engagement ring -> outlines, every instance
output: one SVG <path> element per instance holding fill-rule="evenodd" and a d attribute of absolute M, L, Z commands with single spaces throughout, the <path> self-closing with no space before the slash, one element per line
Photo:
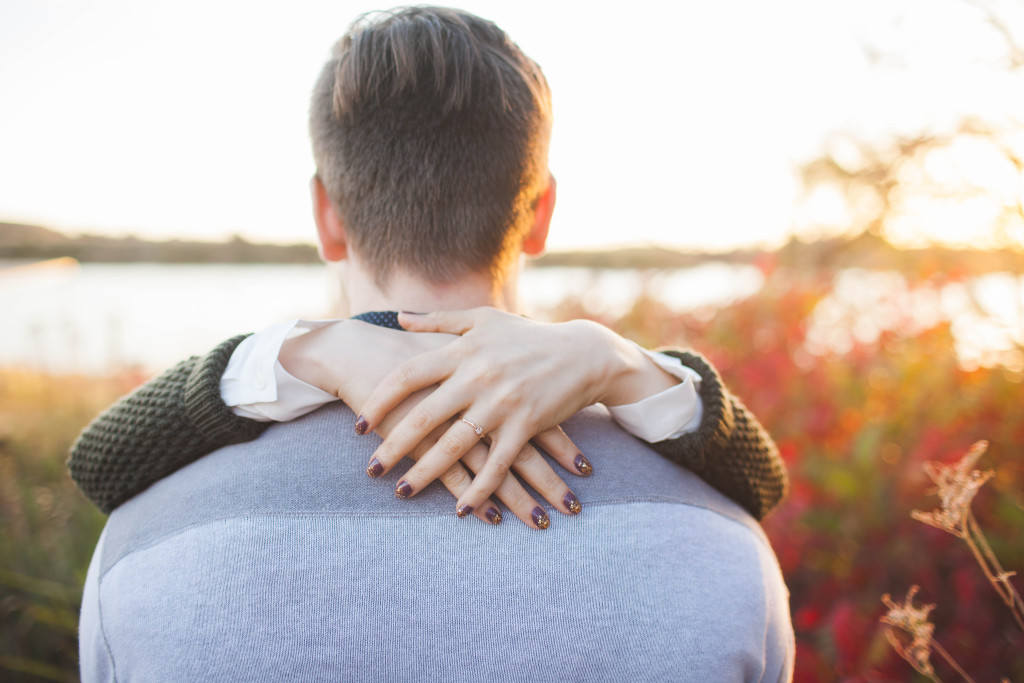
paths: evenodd
<path fill-rule="evenodd" d="M 479 438 L 483 438 L 485 435 L 483 428 L 470 421 L 465 418 L 460 416 L 459 419 L 461 421 L 472 427 L 476 434 Z"/>

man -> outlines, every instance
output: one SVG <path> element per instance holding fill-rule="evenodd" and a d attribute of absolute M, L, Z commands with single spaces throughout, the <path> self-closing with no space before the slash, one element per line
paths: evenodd
<path fill-rule="evenodd" d="M 293 422 L 273 425 L 255 441 L 229 446 L 178 471 L 117 508 L 100 540 L 85 587 L 81 636 L 83 679 L 206 680 L 420 679 L 539 680 L 565 679 L 786 680 L 791 674 L 793 649 L 784 584 L 764 535 L 749 514 L 689 473 L 621 431 L 601 408 L 590 408 L 563 422 L 574 444 L 600 465 L 600 475 L 579 480 L 575 487 L 588 512 L 538 535 L 523 525 L 461 525 L 446 494 L 421 482 L 410 485 L 415 502 L 381 495 L 376 481 L 351 475 L 351 463 L 384 462 L 377 474 L 401 491 L 412 475 L 388 470 L 409 449 L 411 425 L 373 413 L 361 425 L 390 434 L 383 445 L 352 433 L 349 409 L 336 403 Z M 324 257 L 347 262 L 348 294 L 353 312 L 456 309 L 484 305 L 512 308 L 518 255 L 542 248 L 555 196 L 546 161 L 550 116 L 548 88 L 538 68 L 494 25 L 461 11 L 415 7 L 352 27 L 324 69 L 312 100 L 311 129 L 319 177 L 314 182 L 314 208 Z M 479 438 L 487 431 L 491 449 L 516 453 L 487 410 L 474 402 L 455 421 L 446 409 L 429 421 L 422 412 L 447 400 L 440 389 L 406 410 L 452 449 L 426 450 L 417 466 L 443 474 L 453 458 L 475 454 L 479 481 L 488 469 Z M 628 362 L 643 387 L 608 376 L 593 389 L 594 399 L 630 404 L 667 377 L 650 363 Z M 705 404 L 698 438 L 729 443 L 737 426 L 753 421 L 738 403 Z M 573 327 L 573 342 L 613 357 L 633 354 L 592 328 Z M 504 323 L 479 312 L 454 322 L 466 341 Z M 350 404 L 374 403 L 369 391 L 375 381 L 333 384 Z M 460 503 L 480 510 L 489 484 L 454 485 Z M 407 326 L 447 330 L 444 314 L 429 324 L 402 317 Z M 298 338 L 293 347 L 331 337 L 321 328 Z M 413 337 L 381 329 L 382 345 Z M 702 397 L 717 377 L 702 365 Z M 301 375 L 303 354 L 292 360 L 281 361 Z M 222 415 L 197 425 L 221 425 Z"/>

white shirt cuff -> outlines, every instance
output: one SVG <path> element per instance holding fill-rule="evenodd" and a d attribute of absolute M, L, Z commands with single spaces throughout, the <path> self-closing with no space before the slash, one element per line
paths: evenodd
<path fill-rule="evenodd" d="M 287 339 L 334 322 L 333 320 L 315 321 L 294 320 L 273 325 L 243 340 L 233 353 L 220 382 L 221 397 L 236 415 L 259 421 L 290 421 L 337 399 L 333 394 L 326 392 L 295 377 L 286 371 L 277 359 L 282 345 Z"/>
<path fill-rule="evenodd" d="M 703 407 L 699 394 L 701 378 L 697 372 L 683 365 L 679 359 L 663 354 L 649 351 L 638 346 L 654 362 L 665 371 L 680 380 L 680 384 L 635 403 L 608 408 L 611 415 L 618 424 L 633 435 L 650 443 L 672 439 L 697 430 L 701 422 Z"/>

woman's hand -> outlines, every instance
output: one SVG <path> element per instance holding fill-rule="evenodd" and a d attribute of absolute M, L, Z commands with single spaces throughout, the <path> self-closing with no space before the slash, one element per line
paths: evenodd
<path fill-rule="evenodd" d="M 403 478 L 413 493 L 423 488 L 486 437 L 490 449 L 482 466 L 472 466 L 478 476 L 458 498 L 457 507 L 477 508 L 502 482 L 511 468 L 539 491 L 535 478 L 550 491 L 555 474 L 529 442 L 531 438 L 568 471 L 589 475 L 592 466 L 557 425 L 583 408 L 599 401 L 611 406 L 632 403 L 674 386 L 678 381 L 660 369 L 639 348 L 600 325 L 585 320 L 553 324 L 539 323 L 487 307 L 464 311 L 447 311 L 424 315 L 400 314 L 400 324 L 410 331 L 460 334 L 457 340 L 405 362 L 388 375 L 362 405 L 359 428 L 374 428 L 412 393 L 439 383 L 439 387 L 393 426 L 372 459 L 386 471 L 423 441 L 425 436 L 448 424 L 446 431 Z M 580 510 L 579 502 L 567 487 L 561 500 L 543 494 L 559 510 L 570 515 Z"/>
<path fill-rule="evenodd" d="M 291 374 L 337 396 L 350 406 L 361 405 L 390 370 L 401 362 L 442 347 L 458 338 L 447 334 L 410 334 L 346 319 L 285 341 L 278 359 Z M 482 469 L 487 459 L 487 444 L 473 444 L 456 458 L 443 468 L 432 470 L 432 476 L 425 481 L 417 475 L 400 481 L 395 493 L 400 497 L 414 495 L 436 478 L 458 499 L 467 491 L 473 481 L 470 472 Z M 566 485 L 531 445 L 521 455 L 522 465 L 516 468 L 527 482 L 546 499 L 570 512 L 579 509 L 579 504 Z M 512 513 L 534 528 L 546 528 L 549 521 L 546 513 L 514 476 L 508 475 L 493 492 Z M 374 430 L 384 438 L 415 405 L 429 395 L 431 390 L 412 393 L 384 418 L 375 424 Z M 486 497 L 473 507 L 455 506 L 460 517 L 470 513 L 492 524 L 502 521 L 497 505 Z M 436 428 L 403 454 L 417 460 L 427 452 L 452 424 L 448 421 Z M 378 460 L 371 460 L 367 468 L 368 475 L 378 477 L 399 461 L 398 457 L 385 468 Z"/>

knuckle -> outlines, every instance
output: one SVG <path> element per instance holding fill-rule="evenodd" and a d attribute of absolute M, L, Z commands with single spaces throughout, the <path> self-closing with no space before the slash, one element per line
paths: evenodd
<path fill-rule="evenodd" d="M 444 472 L 440 478 L 443 485 L 452 490 L 461 490 L 469 486 L 472 481 L 465 469 L 460 466 L 453 466 Z"/>
<path fill-rule="evenodd" d="M 501 400 L 503 406 L 506 410 L 519 409 L 525 404 L 523 393 L 518 389 L 513 388 L 502 392 Z"/>
<path fill-rule="evenodd" d="M 480 382 L 490 385 L 497 384 L 501 378 L 502 374 L 498 368 L 489 365 L 481 368 L 480 373 Z"/>
<path fill-rule="evenodd" d="M 426 432 L 432 429 L 433 425 L 433 417 L 430 411 L 421 405 L 415 408 L 409 417 L 411 426 L 418 432 Z"/>
<path fill-rule="evenodd" d="M 392 385 L 397 389 L 404 389 L 412 384 L 413 380 L 413 368 L 411 364 L 407 363 L 403 363 L 394 370 L 392 377 Z"/>
<path fill-rule="evenodd" d="M 451 458 L 458 458 L 464 451 L 462 445 L 458 439 L 447 436 L 437 443 L 438 449 L 442 454 Z"/>
<path fill-rule="evenodd" d="M 492 476 L 499 481 L 505 477 L 509 473 L 510 466 L 508 462 L 504 460 L 497 460 L 491 465 Z"/>

